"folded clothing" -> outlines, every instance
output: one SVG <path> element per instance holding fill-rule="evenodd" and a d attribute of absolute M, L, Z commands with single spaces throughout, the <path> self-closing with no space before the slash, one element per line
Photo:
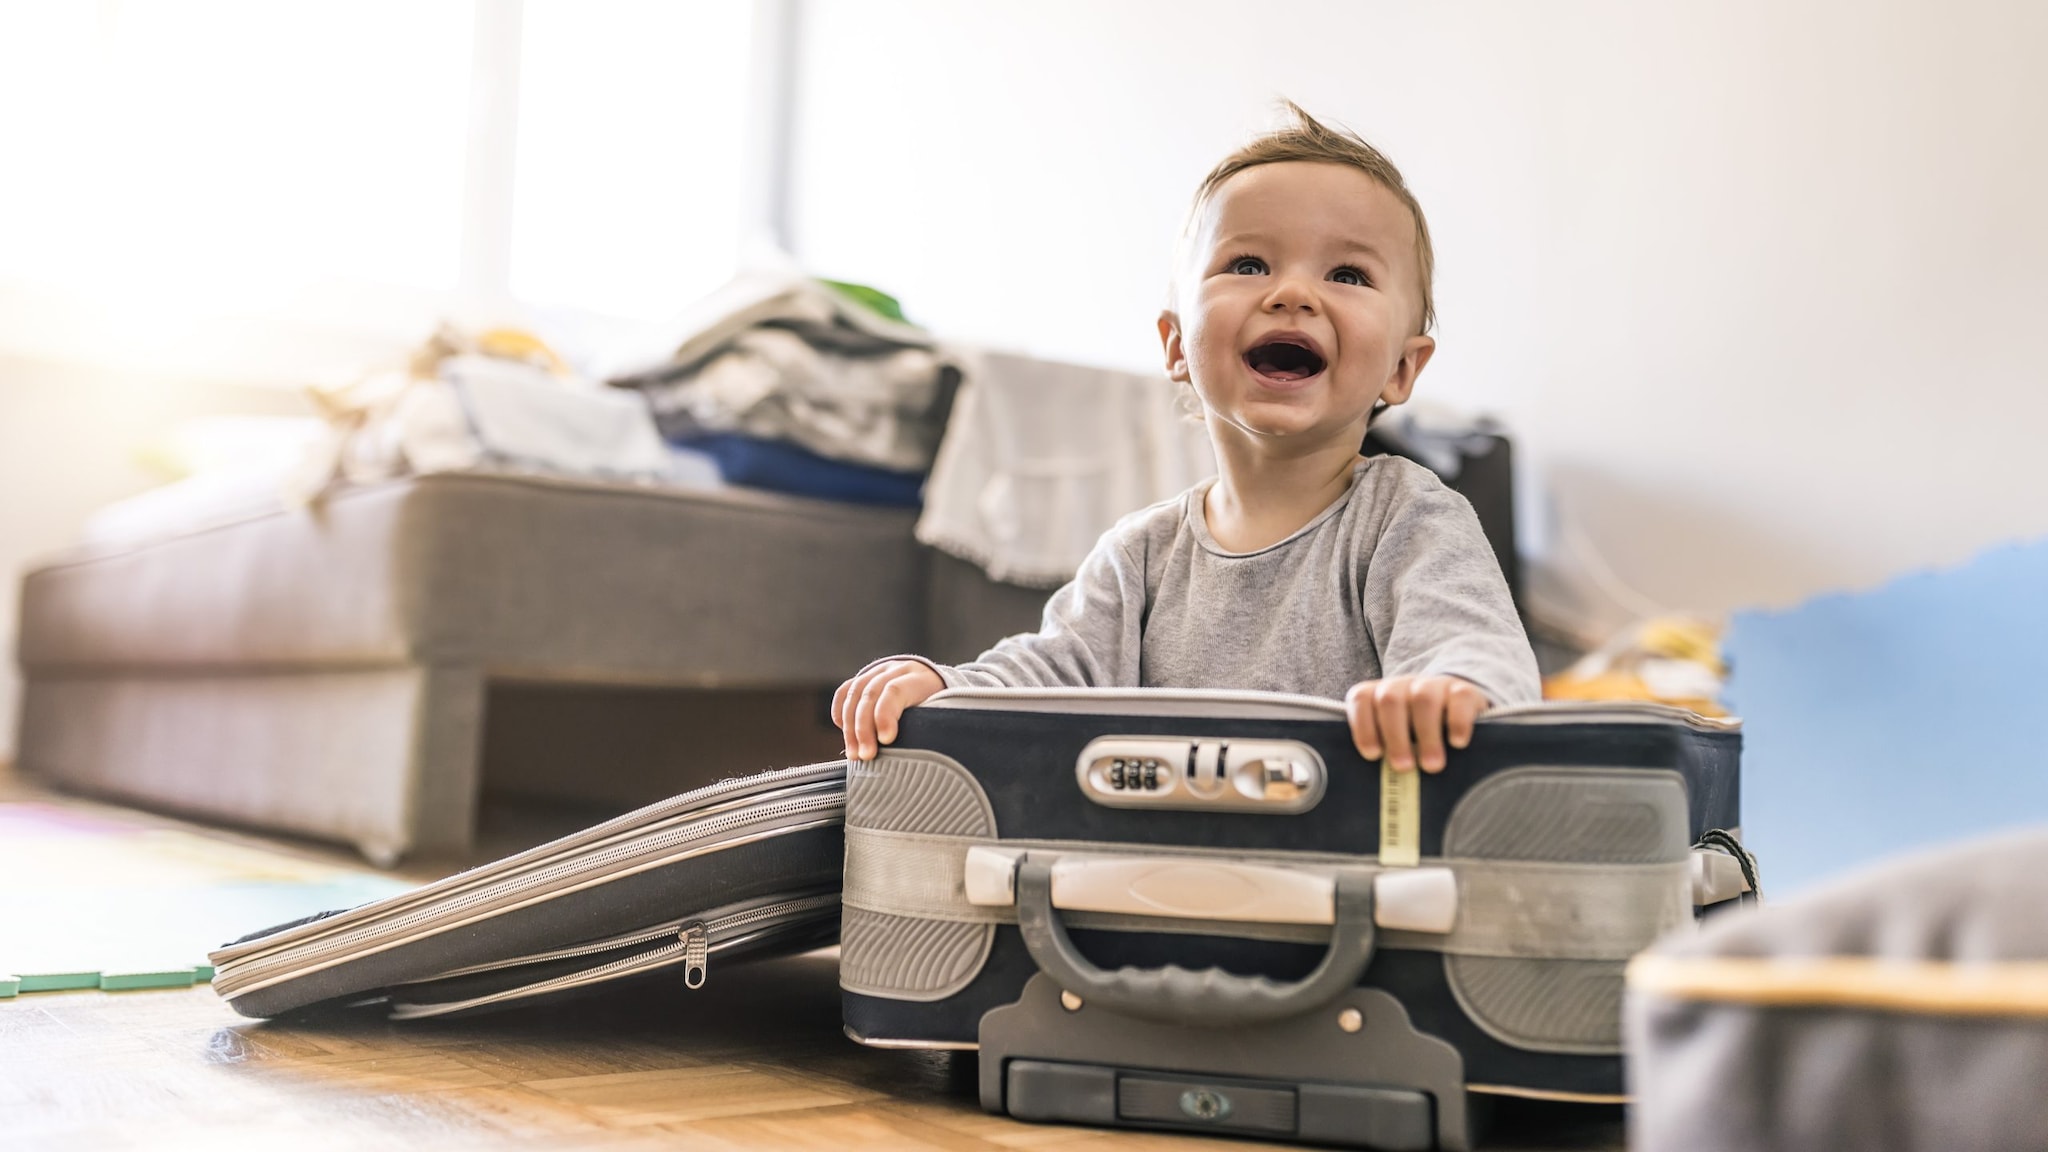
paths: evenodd
<path fill-rule="evenodd" d="M 922 472 L 900 472 L 825 458 L 798 445 L 731 433 L 683 437 L 673 442 L 679 447 L 710 456 L 726 483 L 830 500 L 895 507 L 917 507 L 925 477 Z"/>
<path fill-rule="evenodd" d="M 662 433 L 674 441 L 727 434 L 792 443 L 821 458 L 901 473 L 922 473 L 930 467 L 960 378 L 958 369 L 925 331 L 881 311 L 881 293 L 833 287 L 791 271 L 756 271 L 746 273 L 702 303 L 683 326 L 673 353 L 662 363 L 612 377 L 611 384 L 644 393 Z"/>
<path fill-rule="evenodd" d="M 667 456 L 645 405 L 633 397 L 575 380 L 564 380 L 530 366 L 484 356 L 468 355 L 452 358 L 441 365 L 441 379 L 449 385 L 466 424 L 467 435 L 451 438 L 444 447 L 455 455 L 445 463 L 459 467 L 490 461 L 573 475 L 621 478 L 657 478 L 667 469 Z"/>

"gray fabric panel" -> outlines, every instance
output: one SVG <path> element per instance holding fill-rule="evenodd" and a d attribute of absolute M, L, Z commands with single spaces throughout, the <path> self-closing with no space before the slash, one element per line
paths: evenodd
<path fill-rule="evenodd" d="M 1793 1004 L 1772 1007 L 1631 991 L 1626 1010 L 1632 1092 L 1632 1146 L 1654 1152 L 1799 1148 L 1816 1152 L 1944 1152 L 2048 1147 L 2048 1092 L 2043 1091 L 2043 1070 L 2048 1068 L 2048 1020 Z M 2035 829 L 1913 855 L 1867 868 L 1790 901 L 1711 915 L 1701 932 L 1673 935 L 1656 952 L 1677 957 L 1782 958 L 1870 957 L 1969 964 L 2048 961 L 2048 830 Z"/>
<path fill-rule="evenodd" d="M 1613 1053 L 1620 1045 L 1624 960 L 1632 951 L 1691 919 L 1689 885 L 1674 872 L 1668 890 L 1618 890 L 1564 907 L 1543 907 L 1514 890 L 1523 868 L 1503 872 L 1499 889 L 1464 895 L 1460 928 L 1473 923 L 1498 931 L 1532 915 L 1561 939 L 1582 938 L 1597 923 L 1626 944 L 1600 957 L 1527 959 L 1528 948 L 1486 946 L 1446 949 L 1446 980 L 1470 1019 L 1498 1040 L 1528 1050 L 1579 1053 Z M 1539 874 L 1538 862 L 1629 864 L 1683 861 L 1688 852 L 1688 806 L 1683 779 L 1674 773 L 1536 765 L 1498 773 L 1463 796 L 1446 824 L 1446 855 L 1530 862 L 1527 875 Z"/>
<path fill-rule="evenodd" d="M 992 838 L 997 832 L 988 797 L 969 771 L 956 761 L 934 751 L 887 751 L 869 763 L 853 762 L 848 771 L 848 824 L 851 828 L 942 836 Z"/>
<path fill-rule="evenodd" d="M 969 840 L 950 840 L 856 828 L 848 828 L 843 904 L 847 908 L 921 920 L 982 924 L 1016 923 L 1015 906 L 979 906 L 968 903 L 964 890 L 964 859 Z M 1062 912 L 1062 920 L 1075 927 L 1191 934 L 1215 934 L 1293 942 L 1318 943 L 1329 940 L 1329 927 L 1316 925 L 1260 924 L 1084 912 Z"/>
<path fill-rule="evenodd" d="M 1769 1008 L 1631 995 L 1628 1013 L 1631 1093 L 1629 1147 L 1645 1152 L 2000 1152 L 2048 1148 L 2048 1020 L 1944 1017 L 1898 1013 Z"/>
<path fill-rule="evenodd" d="M 889 751 L 869 762 L 849 762 L 847 776 L 847 842 L 844 886 L 856 898 L 844 901 L 841 942 L 842 986 L 854 992 L 900 999 L 937 1000 L 957 992 L 976 976 L 991 944 L 995 927 L 983 912 L 966 902 L 964 880 L 965 838 L 993 839 L 996 825 L 986 794 L 963 765 L 937 752 Z M 914 842 L 929 845 L 929 837 L 944 837 L 940 850 L 896 852 L 887 847 L 907 833 L 921 834 Z"/>
<path fill-rule="evenodd" d="M 1625 960 L 1536 960 L 1447 954 L 1444 959 L 1447 979 L 1455 997 L 1476 1024 L 1502 1042 L 1527 1050 L 1581 1053 L 1614 1053 L 1620 1046 Z"/>
<path fill-rule="evenodd" d="M 522 477 L 444 474 L 339 492 L 312 511 L 278 513 L 116 552 L 76 557 L 30 573 L 24 584 L 20 658 L 27 669 L 200 664 L 249 666 L 412 661 L 469 666 L 541 679 L 634 680 L 706 684 L 835 683 L 877 653 L 917 649 L 922 566 L 911 533 L 915 513 L 742 492 L 687 492 Z"/>
<path fill-rule="evenodd" d="M 1624 960 L 1667 932 L 1693 919 L 1688 867 L 1683 860 L 1664 864 L 1600 865 L 1465 861 L 1447 861 L 1459 874 L 1459 918 L 1442 949 L 1469 955 Z"/>
<path fill-rule="evenodd" d="M 847 907 L 841 912 L 841 987 L 854 993 L 902 1000 L 929 1001 L 947 998 L 965 987 L 980 972 L 996 931 L 993 924 L 921 920 Z"/>
<path fill-rule="evenodd" d="M 953 922 L 992 923 L 1008 910 L 969 904 L 964 887 L 965 841 L 933 842 L 860 827 L 853 819 L 858 789 L 850 786 L 843 899 L 845 906 L 898 916 Z"/>
<path fill-rule="evenodd" d="M 29 680 L 25 687 L 18 763 L 25 773 L 68 789 L 220 820 L 355 844 L 373 859 L 387 861 L 410 849 L 460 849 L 466 846 L 472 819 L 477 696 L 474 679 L 455 672 L 437 680 L 425 669 L 399 668 L 297 675 Z M 430 782 L 417 784 L 418 764 L 432 756 L 441 765 Z"/>
<path fill-rule="evenodd" d="M 1500 957 L 1626 960 L 1664 932 L 1691 918 L 1690 886 L 1684 863 L 1603 866 L 1431 860 L 1454 868 L 1459 886 L 1459 919 L 1451 934 L 1386 931 L 1380 937 L 1385 946 Z M 1014 908 L 971 905 L 964 891 L 964 858 L 976 839 L 879 831 L 848 821 L 845 904 L 890 914 L 959 922 L 1012 922 Z M 1280 866 L 1310 866 L 1286 853 L 1209 852 L 1178 846 L 1143 848 L 1128 845 L 1008 840 L 998 846 L 1053 855 L 1063 852 L 1129 857 L 1138 855 L 1207 856 Z M 1127 925 L 1139 930 L 1196 931 L 1195 922 L 1153 917 L 1116 917 L 1069 913 L 1062 917 L 1079 926 Z M 1327 939 L 1327 929 L 1314 926 L 1233 926 L 1204 921 L 1201 929 L 1260 938 Z"/>
<path fill-rule="evenodd" d="M 1683 858 L 1688 850 L 1689 809 L 1683 779 L 1672 772 L 1542 766 L 1512 769 L 1495 775 L 1474 786 L 1457 804 L 1445 827 L 1445 856 L 1512 860 L 1617 863 L 1669 861 Z"/>

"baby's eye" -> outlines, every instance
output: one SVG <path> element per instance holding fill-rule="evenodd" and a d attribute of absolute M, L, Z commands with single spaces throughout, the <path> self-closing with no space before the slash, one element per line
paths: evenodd
<path fill-rule="evenodd" d="M 1347 285 L 1362 286 L 1366 285 L 1368 281 L 1363 272 L 1354 267 L 1344 266 L 1338 268 L 1331 273 L 1330 279 L 1334 282 Z"/>
<path fill-rule="evenodd" d="M 1256 257 L 1247 256 L 1234 259 L 1229 266 L 1229 271 L 1235 275 L 1264 275 L 1267 271 L 1267 267 L 1264 261 Z"/>

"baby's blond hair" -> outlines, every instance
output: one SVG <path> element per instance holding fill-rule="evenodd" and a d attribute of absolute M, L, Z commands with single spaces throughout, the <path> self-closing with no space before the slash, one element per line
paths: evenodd
<path fill-rule="evenodd" d="M 1223 159 L 1203 180 L 1196 193 L 1183 234 L 1183 245 L 1197 225 L 1203 208 L 1225 181 L 1249 168 L 1280 162 L 1319 162 L 1343 164 L 1355 168 L 1392 193 L 1408 209 L 1414 221 L 1421 307 L 1419 332 L 1427 333 L 1436 321 L 1433 297 L 1434 252 L 1424 214 L 1396 166 L 1383 154 L 1350 129 L 1329 127 L 1290 100 L 1281 102 L 1293 123 L 1259 136 Z"/>

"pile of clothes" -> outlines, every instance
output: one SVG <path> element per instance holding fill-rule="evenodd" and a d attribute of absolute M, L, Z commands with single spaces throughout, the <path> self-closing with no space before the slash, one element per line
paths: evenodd
<path fill-rule="evenodd" d="M 1126 373 L 942 343 L 907 321 L 895 299 L 868 287 L 811 278 L 792 268 L 747 271 L 696 307 L 669 331 L 670 351 L 655 365 L 611 375 L 610 384 L 644 395 L 662 434 L 672 445 L 710 455 L 728 483 L 843 501 L 922 508 L 915 532 L 920 541 L 981 567 L 994 580 L 1034 587 L 1053 588 L 1070 578 L 1099 535 L 1121 515 L 1179 492 L 1215 471 L 1203 426 L 1188 417 L 1184 390 L 1159 373 Z"/>
<path fill-rule="evenodd" d="M 540 338 L 520 329 L 495 329 L 472 333 L 446 324 L 413 353 L 406 367 L 376 372 L 346 383 L 312 389 L 311 399 L 328 430 L 290 483 L 288 495 L 299 504 L 316 499 L 336 483 L 370 483 L 399 476 L 470 470 L 518 471 L 645 483 L 673 482 L 676 465 L 642 402 L 579 377 Z"/>
<path fill-rule="evenodd" d="M 680 340 L 658 365 L 616 375 L 609 383 L 643 394 L 661 433 L 670 443 L 708 454 L 729 483 L 860 503 L 915 506 L 943 435 L 962 371 L 926 331 L 906 322 L 896 300 L 870 287 L 813 279 L 791 270 L 763 269 L 744 274 L 698 305 L 680 324 Z"/>
<path fill-rule="evenodd" d="M 1050 589 L 1070 578 L 1099 535 L 1125 513 L 1175 494 L 1215 472 L 1204 427 L 1189 416 L 1187 391 L 1158 373 L 1116 371 L 942 343 L 905 319 L 895 299 L 867 287 L 813 278 L 792 267 L 764 267 L 745 272 L 663 329 L 650 352 L 598 383 L 571 370 L 543 340 L 517 328 L 472 332 L 444 326 L 406 365 L 313 393 L 327 432 L 294 486 L 298 502 L 315 499 L 332 485 L 451 470 L 519 471 L 674 486 L 736 485 L 843 502 L 921 509 L 915 536 L 924 543 L 979 566 L 994 580 Z"/>

